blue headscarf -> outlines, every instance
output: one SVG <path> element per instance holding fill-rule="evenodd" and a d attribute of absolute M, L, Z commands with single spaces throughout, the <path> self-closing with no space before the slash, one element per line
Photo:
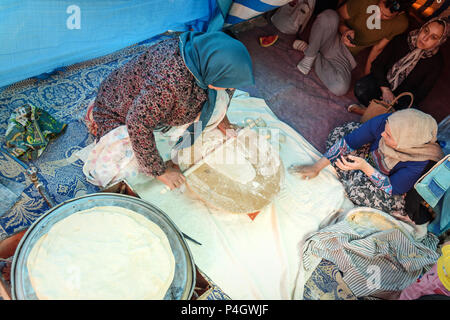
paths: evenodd
<path fill-rule="evenodd" d="M 180 52 L 187 67 L 193 75 L 198 85 L 207 91 L 208 95 L 208 99 L 204 104 L 200 116 L 199 122 L 192 123 L 177 143 L 175 148 L 180 149 L 191 146 L 206 126 L 213 113 L 215 107 L 217 91 L 207 88 L 209 84 L 216 87 L 227 88 L 235 88 L 253 85 L 254 81 L 251 58 L 245 46 L 240 42 L 222 32 L 210 32 L 206 33 L 198 32 L 186 32 L 180 35 Z"/>

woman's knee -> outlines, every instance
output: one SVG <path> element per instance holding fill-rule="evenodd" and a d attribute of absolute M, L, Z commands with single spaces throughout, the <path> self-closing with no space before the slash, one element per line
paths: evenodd
<path fill-rule="evenodd" d="M 327 9 L 318 15 L 316 19 L 315 23 L 321 24 L 324 28 L 328 28 L 336 26 L 338 26 L 340 20 L 339 15 L 336 11 L 331 9 Z"/>
<path fill-rule="evenodd" d="M 348 91 L 350 87 L 350 82 L 346 81 L 341 81 L 339 82 L 333 83 L 333 84 L 328 87 L 328 88 L 333 94 L 337 96 L 341 96 L 345 95 Z"/>

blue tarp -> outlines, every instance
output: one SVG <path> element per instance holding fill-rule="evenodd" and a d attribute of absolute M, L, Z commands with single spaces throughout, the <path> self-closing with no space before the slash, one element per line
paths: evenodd
<path fill-rule="evenodd" d="M 191 29 L 195 30 L 206 31 L 208 22 L 217 10 L 216 0 L 79 0 L 75 1 L 51 0 L 0 0 L 0 87 L 31 77 L 47 73 L 59 68 L 105 55 L 130 45 L 140 42 L 169 30 L 182 31 Z M 220 1 L 225 2 L 229 8 L 230 0 Z"/>

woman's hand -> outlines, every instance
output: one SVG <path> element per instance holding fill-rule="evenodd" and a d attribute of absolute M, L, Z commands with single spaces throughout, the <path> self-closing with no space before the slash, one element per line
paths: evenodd
<path fill-rule="evenodd" d="M 237 135 L 237 130 L 238 126 L 231 124 L 228 119 L 226 115 L 218 125 L 217 128 L 228 138 L 236 137 Z"/>
<path fill-rule="evenodd" d="M 351 42 L 354 41 L 355 37 L 355 31 L 350 29 L 344 32 L 341 37 L 341 41 L 348 47 L 356 47 L 356 45 Z M 352 40 L 352 41 L 349 39 L 350 37 Z"/>
<path fill-rule="evenodd" d="M 184 176 L 180 170 L 179 167 L 174 164 L 170 161 L 169 160 L 168 165 L 166 171 L 161 175 L 156 177 L 156 180 L 157 179 L 166 185 L 172 190 L 176 188 L 179 188 L 185 181 L 186 180 Z"/>
<path fill-rule="evenodd" d="M 395 97 L 390 88 L 386 87 L 381 87 L 382 94 L 382 98 L 386 103 L 391 104 Z"/>
<path fill-rule="evenodd" d="M 330 164 L 330 162 L 326 157 L 322 157 L 321 159 L 312 165 L 300 165 L 296 166 L 294 165 L 290 167 L 289 167 L 288 171 L 292 174 L 299 175 L 301 179 L 303 179 L 307 180 L 315 178 L 321 171 L 325 167 Z"/>
<path fill-rule="evenodd" d="M 346 171 L 353 170 L 360 170 L 364 172 L 367 171 L 369 165 L 365 159 L 351 155 L 348 155 L 348 159 L 347 159 L 343 156 L 336 160 L 336 166 L 342 170 Z"/>
<path fill-rule="evenodd" d="M 298 166 L 292 166 L 288 169 L 291 174 L 295 174 L 299 176 L 300 176 L 301 179 L 308 180 L 316 177 L 320 172 L 320 170 L 314 165 L 300 165 Z"/>

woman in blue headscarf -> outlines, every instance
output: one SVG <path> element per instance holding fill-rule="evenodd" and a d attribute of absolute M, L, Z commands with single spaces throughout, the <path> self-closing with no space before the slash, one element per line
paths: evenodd
<path fill-rule="evenodd" d="M 141 171 L 160 180 L 172 189 L 181 186 L 186 180 L 177 167 L 163 161 L 157 150 L 153 132 L 164 127 L 179 126 L 191 123 L 175 148 L 184 148 L 190 146 L 198 135 L 205 127 L 215 108 L 217 90 L 223 90 L 249 86 L 254 83 L 251 59 L 247 50 L 243 44 L 222 32 L 203 33 L 199 32 L 186 32 L 175 38 L 163 41 L 149 48 L 143 53 L 112 72 L 101 84 L 92 111 L 93 124 L 91 132 L 99 138 L 119 126 L 126 124 L 132 146 Z M 217 127 L 223 132 L 230 127 L 227 117 Z"/>

